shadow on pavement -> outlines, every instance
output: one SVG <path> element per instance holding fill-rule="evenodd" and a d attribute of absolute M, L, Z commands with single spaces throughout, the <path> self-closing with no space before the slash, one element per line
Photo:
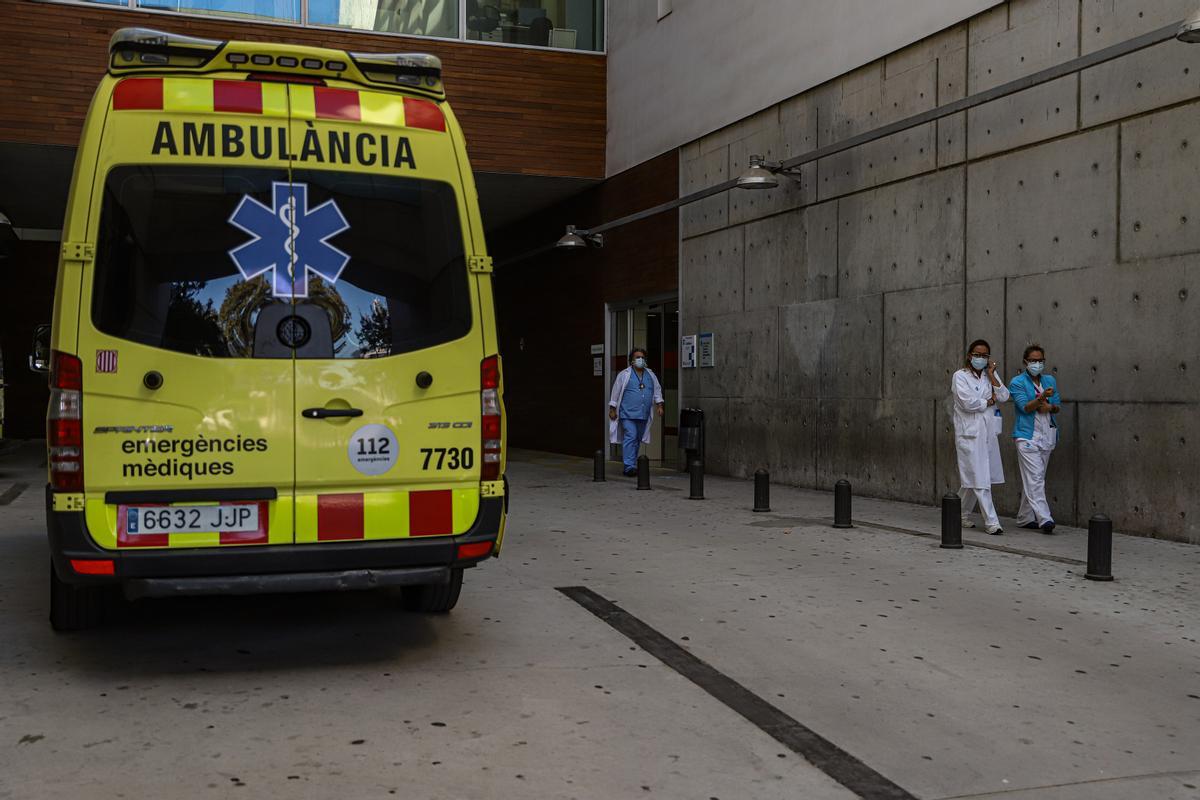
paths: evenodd
<path fill-rule="evenodd" d="M 450 619 L 403 612 L 398 590 L 358 592 L 150 599 L 128 602 L 114 595 L 108 619 L 96 630 L 55 635 L 48 624 L 48 558 L 39 508 L 32 521 L 0 533 L 0 556 L 6 564 L 5 579 L 0 577 L 0 638 L 22 637 L 67 671 L 116 679 L 196 672 L 234 673 L 315 669 L 341 665 L 416 663 L 432 657 L 438 648 L 438 629 L 455 630 Z M 19 487 L 22 506 L 28 504 L 30 492 L 41 495 L 44 479 L 40 471 L 45 459 L 43 440 L 16 442 L 0 456 L 0 495 Z"/>
<path fill-rule="evenodd" d="M 248 672 L 304 669 L 385 662 L 393 666 L 422 660 L 436 651 L 438 637 L 434 618 L 402 612 L 398 592 L 368 592 L 154 599 L 127 602 L 117 599 L 104 625 L 92 631 L 52 635 L 45 619 L 46 605 L 37 603 L 32 610 L 50 638 L 45 644 L 58 650 L 65 666 L 81 672 L 122 677 L 168 675 L 189 672 Z"/>

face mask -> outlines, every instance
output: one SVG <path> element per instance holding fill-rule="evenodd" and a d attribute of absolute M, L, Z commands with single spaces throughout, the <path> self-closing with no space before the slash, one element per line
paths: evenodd
<path fill-rule="evenodd" d="M 988 365 L 988 361 L 987 357 L 971 357 L 971 364 L 974 369 L 981 371 Z"/>
<path fill-rule="evenodd" d="M 634 358 L 634 366 L 640 369 L 645 368 L 646 364 L 645 359 L 641 357 Z"/>
<path fill-rule="evenodd" d="M 1042 374 L 1045 365 L 1043 361 L 1033 361 L 1027 363 L 1027 370 L 1029 374 L 1036 377 Z"/>

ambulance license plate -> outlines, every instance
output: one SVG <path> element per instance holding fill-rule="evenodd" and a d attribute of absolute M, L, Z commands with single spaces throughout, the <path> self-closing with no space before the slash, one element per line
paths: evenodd
<path fill-rule="evenodd" d="M 119 513 L 124 517 L 126 533 L 134 535 L 203 532 L 251 532 L 259 530 L 259 504 L 229 504 L 231 505 L 175 506 L 119 506 Z"/>

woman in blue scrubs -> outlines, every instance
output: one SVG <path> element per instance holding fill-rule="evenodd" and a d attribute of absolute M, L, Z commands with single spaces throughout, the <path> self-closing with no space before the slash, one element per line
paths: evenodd
<path fill-rule="evenodd" d="M 654 373 L 646 365 L 645 350 L 636 348 L 629 353 L 629 366 L 618 375 L 614 383 L 609 406 L 610 430 L 610 442 L 622 444 L 624 476 L 636 476 L 637 460 L 641 443 L 649 443 L 653 416 L 663 416 L 664 404 L 660 383 Z"/>

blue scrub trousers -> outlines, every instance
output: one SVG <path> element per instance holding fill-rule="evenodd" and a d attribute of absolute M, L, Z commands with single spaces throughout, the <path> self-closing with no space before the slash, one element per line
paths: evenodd
<path fill-rule="evenodd" d="M 623 417 L 620 420 L 622 436 L 623 458 L 624 472 L 636 471 L 640 445 L 647 423 L 646 419 L 631 419 Z"/>

